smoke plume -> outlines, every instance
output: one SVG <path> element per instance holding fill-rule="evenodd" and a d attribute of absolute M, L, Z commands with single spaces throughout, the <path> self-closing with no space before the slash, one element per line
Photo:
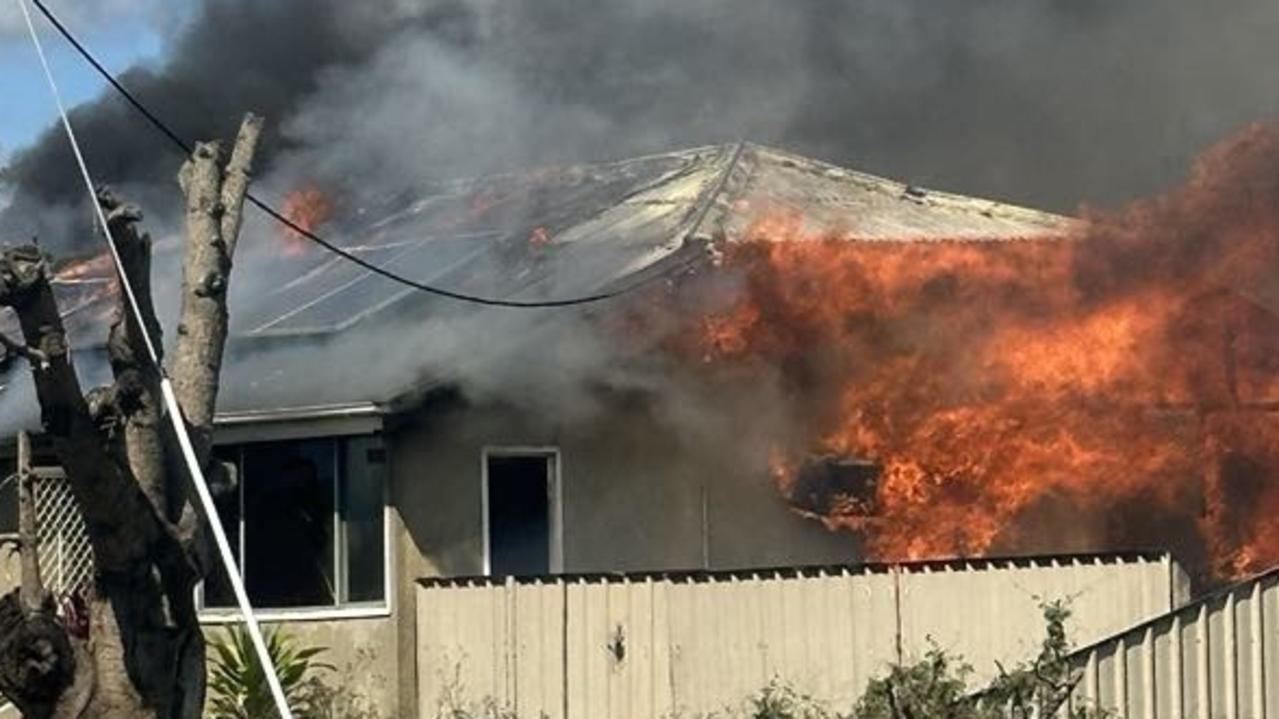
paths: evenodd
<path fill-rule="evenodd" d="M 257 188 L 267 198 L 313 183 L 343 197 L 338 213 L 438 180 L 551 164 L 585 162 L 746 139 L 918 184 L 1067 212 L 1084 205 L 1114 206 L 1167 189 L 1184 175 L 1198 151 L 1243 125 L 1279 116 L 1274 67 L 1279 66 L 1279 6 L 1270 0 L 1236 0 L 1227 12 L 1210 0 L 1149 3 L 1076 0 L 929 2 L 925 0 L 703 0 L 521 0 L 387 0 L 379 4 L 331 0 L 206 0 L 160 67 L 136 67 L 120 79 L 186 138 L 229 137 L 245 110 L 269 118 Z M 667 419 L 731 446 L 738 417 L 772 414 L 721 405 L 640 347 L 619 361 L 618 344 L 576 313 L 540 317 L 447 311 L 393 329 L 396 352 L 369 352 L 387 342 L 386 328 L 237 356 L 226 382 L 228 403 L 269 401 L 273 392 L 323 402 L 332 374 L 295 371 L 320 356 L 327 366 L 362 368 L 344 387 L 402 385 L 437 370 L 465 380 L 470 396 L 553 407 L 559 418 L 588 416 L 594 387 L 665 394 Z M 117 97 L 108 93 L 72 112 L 97 177 L 146 207 L 158 236 L 173 233 L 180 199 L 174 178 L 181 159 Z M 64 138 L 51 126 L 31 147 L 16 150 L 0 176 L 0 238 L 37 236 L 58 253 L 89 251 L 89 218 Z M 1160 256 L 1143 229 L 1132 256 L 1077 261 L 1078 276 L 1057 276 L 1076 319 L 1139 286 L 1178 263 L 1210 268 L 1209 243 L 1180 242 Z M 965 551 L 1017 545 L 1016 531 L 1032 522 L 1060 525 L 1063 534 L 1108 517 L 1100 511 L 1081 518 L 1048 509 L 1042 496 L 1017 505 L 1016 517 L 957 547 Z M 797 360 L 753 376 L 751 398 L 776 403 L 829 370 Z M 1245 557 L 1246 542 L 1201 530 L 1196 541 L 1220 544 L 1216 570 L 1228 573 L 1279 556 L 1279 539 Z M 870 333 L 866 355 L 835 358 L 849 373 L 890 371 L 878 343 L 902 339 Z M 978 392 L 968 368 L 947 366 L 933 380 L 957 378 L 947 392 Z M 866 330 L 872 314 L 829 316 L 832 332 Z M 996 431 L 958 449 L 990 448 L 992 467 L 1009 446 Z M 930 315 L 909 313 L 897 329 L 909 337 L 931 332 Z M 258 216 L 247 224 L 244 251 L 277 230 Z M 244 263 L 236 270 L 239 289 L 277 281 Z M 955 280 L 925 286 L 922 300 L 945 306 Z M 1163 205 L 1158 218 L 1171 226 L 1207 229 Z M 552 352 L 501 352 L 501 344 L 528 346 L 537 332 Z M 898 526 L 908 529 L 938 524 L 923 509 Z M 874 456 L 850 439 L 821 449 Z M 765 432 L 752 425 L 751 436 L 771 436 L 788 417 L 783 410 Z M 849 260 L 865 250 L 813 247 Z M 1150 497 L 1136 490 L 1121 499 L 1144 508 Z M 1093 496 L 1085 489 L 1069 496 L 1071 510 Z M 1184 524 L 1206 514 L 1163 514 Z M 888 392 L 882 402 L 908 402 L 911 396 Z M 971 499 L 976 491 L 964 484 L 955 497 Z M 1127 455 L 1118 455 L 1114 467 L 1130 468 Z M 942 551 L 946 537 L 920 551 Z M 1073 474 L 1057 484 L 1073 492 Z M 938 350 L 939 362 L 960 355 Z M 1265 507 L 1279 506 L 1267 489 Z M 962 333 L 954 347 L 971 347 Z"/>
<path fill-rule="evenodd" d="M 1208 0 L 1182 0 L 1163 4 L 1080 1 L 927 3 L 920 0 L 787 3 L 736 0 L 580 3 L 573 0 L 503 3 L 484 0 L 391 0 L 376 4 L 313 0 L 207 0 L 159 69 L 135 68 L 121 79 L 187 138 L 227 136 L 245 109 L 266 114 L 273 130 L 266 144 L 290 171 L 396 184 L 562 160 L 583 161 L 745 138 L 914 182 L 1068 211 L 1082 201 L 1111 204 L 1161 188 L 1183 172 L 1194 152 L 1241 124 L 1274 116 L 1279 105 L 1272 83 L 1279 9 L 1264 0 L 1241 0 L 1226 14 Z M 104 182 L 141 188 L 153 214 L 174 207 L 173 175 L 180 160 L 118 98 L 108 94 L 74 112 L 92 163 Z M 52 208 L 70 208 L 80 202 L 64 140 L 50 128 L 32 147 L 16 152 L 2 179 L 15 198 L 0 220 L 4 236 L 39 234 L 54 248 L 83 241 L 83 232 L 51 220 Z"/>

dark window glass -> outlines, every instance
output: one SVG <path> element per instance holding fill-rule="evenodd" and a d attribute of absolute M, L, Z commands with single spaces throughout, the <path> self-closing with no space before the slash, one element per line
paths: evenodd
<path fill-rule="evenodd" d="M 552 458 L 545 455 L 525 456 L 491 456 L 487 458 L 488 483 L 490 572 L 495 575 L 549 574 L 551 537 L 549 482 Z"/>
<path fill-rule="evenodd" d="M 345 554 L 346 579 L 342 600 L 346 602 L 364 602 L 381 601 L 384 597 L 385 577 L 384 516 L 385 451 L 376 438 L 359 438 L 347 441 L 344 445 L 342 488 L 340 508 Z"/>
<path fill-rule="evenodd" d="M 334 569 L 334 502 L 336 495 L 336 443 L 330 439 L 246 445 L 243 450 L 244 483 L 243 488 L 245 576 L 249 597 L 257 607 L 290 607 L 335 605 L 337 596 Z"/>
<path fill-rule="evenodd" d="M 215 449 L 216 457 L 234 466 L 234 482 L 211 483 L 215 501 L 254 606 L 263 609 L 334 606 L 340 604 L 385 601 L 385 547 L 384 496 L 387 478 L 385 452 L 376 436 L 338 440 L 332 439 L 261 443 Z M 233 609 L 236 600 L 219 561 L 203 585 L 204 607 Z"/>
<path fill-rule="evenodd" d="M 219 447 L 214 449 L 214 457 L 230 466 L 231 472 L 222 482 L 211 483 L 210 487 L 220 519 L 238 564 L 242 566 L 243 559 L 240 553 L 240 534 L 241 504 L 240 489 L 243 478 L 239 460 L 240 452 L 239 447 Z M 212 570 L 204 585 L 204 605 L 211 607 L 234 607 L 236 603 L 231 586 L 219 557 L 215 555 Z"/>
<path fill-rule="evenodd" d="M 17 531 L 18 526 L 17 481 L 16 477 L 11 477 L 10 471 L 0 471 L 0 533 L 13 533 Z"/>

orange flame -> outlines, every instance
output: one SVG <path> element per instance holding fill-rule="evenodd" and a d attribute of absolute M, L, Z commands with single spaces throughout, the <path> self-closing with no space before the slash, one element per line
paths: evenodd
<path fill-rule="evenodd" d="M 1255 126 L 1204 154 L 1184 188 L 1115 213 L 1087 212 L 1083 228 L 1052 241 L 871 243 L 835 235 L 806 233 L 796 213 L 765 213 L 726 249 L 724 268 L 740 274 L 744 288 L 728 309 L 699 317 L 693 329 L 700 361 L 719 368 L 770 367 L 816 427 L 806 443 L 780 449 L 769 469 L 784 497 L 800 457 L 823 452 L 877 463 L 873 522 L 856 503 L 836 497 L 822 521 L 858 532 L 873 558 L 898 559 L 1029 551 L 1051 552 L 1149 547 L 1171 548 L 1197 570 L 1223 578 L 1279 563 L 1279 434 L 1279 130 Z"/>
<path fill-rule="evenodd" d="M 314 185 L 308 185 L 287 194 L 282 205 L 282 214 L 291 222 L 307 232 L 314 232 L 332 217 L 335 205 L 327 194 Z M 308 247 L 308 243 L 302 234 L 290 227 L 283 227 L 282 232 L 283 245 L 282 252 L 287 257 L 296 257 L 305 253 Z"/>

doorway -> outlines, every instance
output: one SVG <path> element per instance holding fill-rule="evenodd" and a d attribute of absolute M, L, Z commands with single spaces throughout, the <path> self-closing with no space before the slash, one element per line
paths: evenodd
<path fill-rule="evenodd" d="M 559 454 L 553 449 L 489 448 L 483 453 L 485 573 L 492 576 L 542 575 L 560 571 Z"/>

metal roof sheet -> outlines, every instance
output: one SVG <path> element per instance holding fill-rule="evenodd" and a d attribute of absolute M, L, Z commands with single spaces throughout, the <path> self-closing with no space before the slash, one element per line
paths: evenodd
<path fill-rule="evenodd" d="M 995 202 L 924 190 L 749 143 L 702 147 L 608 163 L 552 168 L 441 183 L 364 203 L 325 231 L 354 253 L 406 276 L 458 291 L 518 300 L 552 299 L 595 292 L 709 257 L 702 243 L 686 241 L 701 227 L 735 241 L 763 214 L 780 211 L 797 214 L 805 230 L 855 241 L 1005 240 L 1054 236 L 1071 223 L 1067 218 Z M 424 378 L 401 372 L 392 387 L 349 381 L 347 368 L 320 361 L 308 364 L 306 391 L 297 389 L 299 349 L 316 358 L 356 342 L 354 328 L 401 321 L 396 331 L 412 333 L 419 317 L 445 321 L 475 309 L 426 296 L 311 247 L 302 257 L 262 255 L 278 239 L 247 237 L 240 252 L 256 246 L 260 254 L 236 259 L 255 266 L 255 282 L 231 282 L 232 331 L 219 410 L 231 411 L 389 400 Z M 85 387 L 110 380 L 101 346 L 112 310 L 110 266 L 93 259 L 64 265 L 55 284 Z M 37 411 L 28 381 L 10 368 L 0 379 L 0 432 L 36 424 Z M 260 225 L 245 233 L 276 231 Z"/>
<path fill-rule="evenodd" d="M 767 147 L 749 146 L 740 164 L 745 176 L 734 190 L 725 221 L 729 237 L 739 235 L 760 213 L 790 211 L 802 219 L 803 229 L 815 235 L 826 235 L 854 241 L 988 241 L 1041 238 L 1061 234 L 1071 221 L 1061 216 L 993 201 L 930 190 L 886 178 L 847 169 Z"/>

